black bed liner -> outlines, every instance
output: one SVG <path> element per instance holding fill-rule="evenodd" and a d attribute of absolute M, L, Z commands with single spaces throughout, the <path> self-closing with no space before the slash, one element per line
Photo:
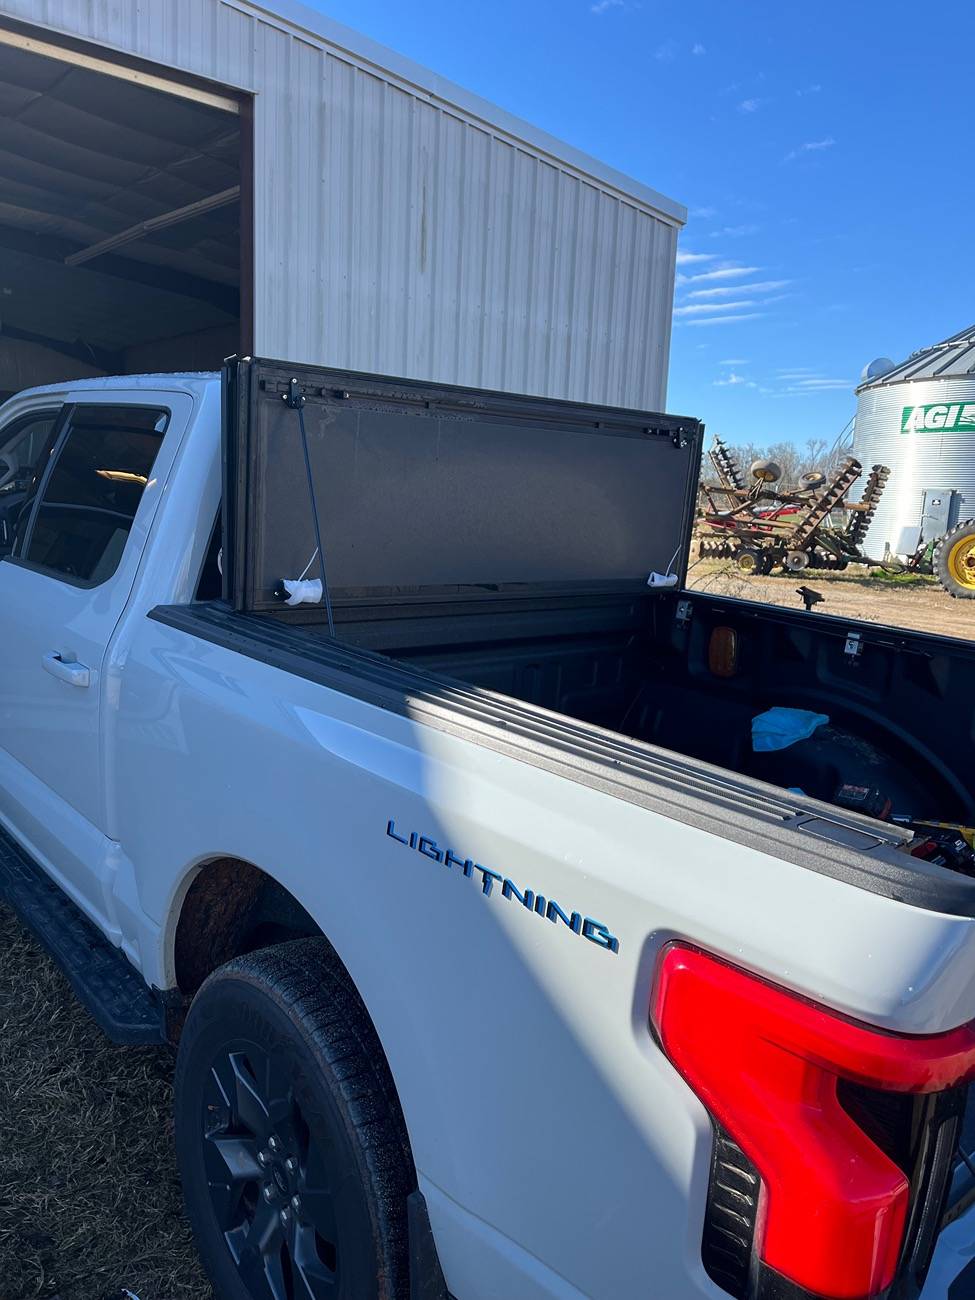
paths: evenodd
<path fill-rule="evenodd" d="M 927 910 L 975 918 L 975 881 L 904 855 L 898 849 L 909 837 L 905 832 L 712 765 L 556 713 L 397 662 L 385 656 L 323 637 L 319 631 L 263 615 L 240 613 L 221 601 L 155 608 L 149 617 L 167 626 L 480 745 L 717 836 L 868 891 Z"/>

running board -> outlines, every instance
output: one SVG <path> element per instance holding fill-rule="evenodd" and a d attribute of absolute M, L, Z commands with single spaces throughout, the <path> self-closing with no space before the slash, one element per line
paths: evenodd
<path fill-rule="evenodd" d="M 118 1044 L 159 1044 L 167 1041 L 163 1000 L 145 982 L 120 949 L 111 944 L 34 860 L 1 826 L 0 831 L 0 900 L 8 904 L 62 970 L 74 992 L 105 1034 Z"/>

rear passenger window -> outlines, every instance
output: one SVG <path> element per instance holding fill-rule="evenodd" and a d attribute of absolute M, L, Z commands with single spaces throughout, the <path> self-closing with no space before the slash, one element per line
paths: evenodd
<path fill-rule="evenodd" d="M 55 450 L 55 462 L 41 490 L 41 499 L 31 522 L 21 558 L 78 582 L 96 586 L 111 577 L 118 567 L 141 497 L 150 477 L 169 417 L 166 411 L 151 407 L 79 405 L 75 407 Z"/>
<path fill-rule="evenodd" d="M 33 493 L 45 467 L 53 445 L 53 430 L 59 414 L 57 410 L 35 411 L 8 425 L 0 434 L 0 559 L 9 554 L 13 549 L 19 533 L 20 522 L 28 516 Z"/>

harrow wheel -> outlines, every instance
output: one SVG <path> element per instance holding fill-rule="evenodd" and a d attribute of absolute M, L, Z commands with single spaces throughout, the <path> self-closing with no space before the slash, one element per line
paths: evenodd
<path fill-rule="evenodd" d="M 754 576 L 767 574 L 770 567 L 770 558 L 760 548 L 744 548 L 735 555 L 735 565 L 739 572 L 746 576 Z"/>

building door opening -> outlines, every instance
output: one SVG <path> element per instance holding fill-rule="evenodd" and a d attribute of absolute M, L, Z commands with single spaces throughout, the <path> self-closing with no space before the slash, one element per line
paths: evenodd
<path fill-rule="evenodd" d="M 47 35 L 0 26 L 0 401 L 23 387 L 99 375 L 215 368 L 225 356 L 250 347 L 248 194 L 241 192 L 249 177 L 249 104 L 218 88 L 173 80 L 176 74 L 123 63 L 112 52 L 75 44 L 53 44 Z"/>

